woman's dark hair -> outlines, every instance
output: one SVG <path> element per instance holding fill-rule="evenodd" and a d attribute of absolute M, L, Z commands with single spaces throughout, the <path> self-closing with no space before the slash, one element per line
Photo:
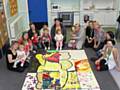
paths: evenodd
<path fill-rule="evenodd" d="M 24 33 L 23 31 L 22 38 L 24 41 L 24 35 L 29 33 L 26 31 Z"/>
<path fill-rule="evenodd" d="M 15 40 L 11 42 L 11 46 L 12 46 L 17 43 L 19 42 Z"/>
<path fill-rule="evenodd" d="M 61 29 L 63 26 L 61 22 L 63 21 L 59 18 L 55 18 L 54 21 L 59 21 L 60 23 Z M 54 26 L 55 27 L 56 27 L 55 23 Z"/>
<path fill-rule="evenodd" d="M 113 47 L 116 43 L 114 39 L 110 39 L 105 42 L 107 43 L 109 41 L 111 41 L 113 45 Z"/>
<path fill-rule="evenodd" d="M 111 31 L 106 32 L 108 33 L 111 39 L 115 39 L 113 38 L 115 37 L 113 32 Z"/>
<path fill-rule="evenodd" d="M 33 25 L 34 23 L 30 21 L 29 26 Z"/>

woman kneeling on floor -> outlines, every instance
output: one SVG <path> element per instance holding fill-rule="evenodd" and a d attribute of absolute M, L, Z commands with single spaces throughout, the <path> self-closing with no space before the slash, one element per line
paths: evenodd
<path fill-rule="evenodd" d="M 9 70 L 11 70 L 11 71 L 16 71 L 16 72 L 23 72 L 27 66 L 28 67 L 29 63 L 27 61 L 24 61 L 24 65 L 22 65 L 23 63 L 21 60 L 19 63 L 18 60 L 20 60 L 21 59 L 21 57 L 18 57 L 17 50 L 19 45 L 17 41 L 14 41 L 9 49 L 8 50 L 6 55 L 6 60 L 7 60 L 7 67 Z M 17 65 L 16 62 L 18 62 Z M 15 65 L 16 64 L 16 65 Z"/>
<path fill-rule="evenodd" d="M 114 47 L 115 43 L 115 41 L 113 40 L 107 40 L 107 42 L 105 50 L 103 54 L 100 58 L 95 61 L 96 68 L 98 71 L 102 71 L 114 69 L 115 67 L 119 72 L 120 70 L 120 66 L 119 62 L 120 64 L 119 58 L 119 54 L 117 48 Z"/>

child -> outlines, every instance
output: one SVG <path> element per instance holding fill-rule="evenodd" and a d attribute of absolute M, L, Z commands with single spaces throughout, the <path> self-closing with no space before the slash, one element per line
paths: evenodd
<path fill-rule="evenodd" d="M 56 49 L 57 51 L 60 46 L 60 50 L 62 50 L 63 42 L 63 37 L 62 33 L 60 29 L 58 29 L 57 28 L 56 33 L 54 38 L 56 42 Z"/>
<path fill-rule="evenodd" d="M 34 34 L 32 38 L 31 39 L 33 44 L 33 48 L 36 52 L 38 48 L 39 50 L 40 48 L 41 47 L 39 41 L 39 37 L 37 33 L 35 31 Z"/>
<path fill-rule="evenodd" d="M 76 49 L 76 40 L 72 38 L 75 37 L 76 37 L 75 25 L 74 27 L 73 25 L 72 30 L 71 37 L 69 43 L 68 42 L 68 47 L 72 49 Z"/>
<path fill-rule="evenodd" d="M 16 68 L 18 63 L 20 63 L 20 66 L 23 67 L 26 59 L 27 58 L 27 54 L 26 56 L 24 49 L 24 45 L 20 44 L 19 46 L 19 50 L 17 50 L 17 59 L 14 63 L 13 67 Z"/>
<path fill-rule="evenodd" d="M 50 45 L 51 37 L 49 33 L 49 30 L 48 29 L 44 29 L 42 34 L 41 35 L 41 42 L 43 46 L 45 49 L 46 51 L 46 49 L 50 49 Z"/>

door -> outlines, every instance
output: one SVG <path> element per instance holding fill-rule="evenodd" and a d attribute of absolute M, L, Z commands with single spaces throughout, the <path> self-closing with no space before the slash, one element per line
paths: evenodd
<path fill-rule="evenodd" d="M 48 21 L 47 8 L 47 0 L 28 0 L 28 5 L 29 13 L 29 17 L 30 21 L 35 22 L 47 22 Z"/>

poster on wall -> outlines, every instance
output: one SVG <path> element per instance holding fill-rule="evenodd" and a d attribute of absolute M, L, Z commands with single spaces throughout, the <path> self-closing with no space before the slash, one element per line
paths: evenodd
<path fill-rule="evenodd" d="M 8 38 L 8 34 L 6 30 L 7 30 L 6 27 L 7 29 L 6 24 L 6 22 L 4 12 L 3 11 L 1 12 L 0 10 L 0 48 L 2 48 L 2 45 L 3 47 L 6 42 Z"/>
<path fill-rule="evenodd" d="M 17 14 L 18 10 L 17 0 L 9 0 L 10 10 L 10 15 L 13 16 Z"/>

